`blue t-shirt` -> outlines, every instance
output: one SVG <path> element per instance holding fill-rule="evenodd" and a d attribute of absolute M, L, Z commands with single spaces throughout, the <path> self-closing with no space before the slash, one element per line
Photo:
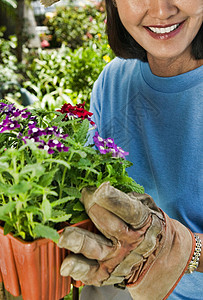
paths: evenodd
<path fill-rule="evenodd" d="M 100 75 L 93 88 L 90 111 L 94 113 L 93 118 L 96 123 L 99 134 L 104 138 L 110 137 L 114 139 L 117 144 L 130 154 L 127 159 L 134 163 L 127 171 L 134 180 L 145 187 L 145 192 L 153 197 L 157 205 L 167 213 L 170 217 L 178 220 L 194 232 L 203 233 L 203 203 L 202 199 L 203 185 L 203 162 L 202 158 L 203 142 L 203 66 L 184 74 L 173 77 L 160 77 L 153 75 L 148 64 L 137 60 L 116 58 L 108 64 Z M 203 274 L 196 272 L 184 276 L 169 299 L 203 300 Z"/>

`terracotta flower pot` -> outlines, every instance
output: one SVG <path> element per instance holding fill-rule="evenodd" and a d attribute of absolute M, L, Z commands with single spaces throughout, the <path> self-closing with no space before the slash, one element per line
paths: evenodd
<path fill-rule="evenodd" d="M 77 287 L 81 286 L 81 282 L 71 281 L 71 277 L 62 277 L 59 272 L 62 261 L 70 253 L 64 249 L 60 249 L 53 241 L 46 239 L 39 239 L 32 242 L 26 242 L 20 239 L 16 238 L 11 234 L 3 235 L 3 228 L 0 226 L 0 283 L 2 279 L 7 291 L 14 296 L 22 295 L 23 300 L 57 300 L 62 298 L 70 292 L 71 284 L 72 283 Z M 70 226 L 77 226 L 86 229 L 90 231 L 94 231 L 94 225 L 90 220 L 86 220 Z M 61 233 L 63 229 L 57 232 Z"/>

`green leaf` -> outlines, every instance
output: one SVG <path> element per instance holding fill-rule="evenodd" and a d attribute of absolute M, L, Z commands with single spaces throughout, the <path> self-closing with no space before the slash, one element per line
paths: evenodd
<path fill-rule="evenodd" d="M 112 165 L 108 164 L 107 163 L 106 167 L 108 171 L 110 177 L 112 175 L 113 169 Z"/>
<path fill-rule="evenodd" d="M 101 172 L 99 172 L 97 176 L 97 180 L 99 183 L 102 179 L 103 173 Z"/>
<path fill-rule="evenodd" d="M 68 188 L 64 188 L 64 191 L 69 195 L 74 197 L 75 198 L 81 198 L 81 194 L 79 190 L 77 189 L 79 188 L 74 187 L 70 187 Z"/>
<path fill-rule="evenodd" d="M 16 233 L 12 236 L 16 237 L 15 236 L 19 237 L 20 236 L 24 241 L 26 238 L 26 233 L 24 231 L 20 231 Z"/>
<path fill-rule="evenodd" d="M 26 148 L 30 148 L 31 150 L 35 151 L 39 150 L 37 147 L 36 143 L 31 141 L 32 140 L 26 140 L 26 144 L 25 144 L 18 149 L 19 153 L 20 152 L 26 149 Z M 44 152 L 45 154 L 45 151 Z"/>
<path fill-rule="evenodd" d="M 52 210 L 51 204 L 48 199 L 45 198 L 42 203 L 41 208 L 44 216 L 44 220 L 46 221 L 50 219 L 51 218 Z"/>
<path fill-rule="evenodd" d="M 87 158 L 81 158 L 78 163 L 78 166 L 87 166 L 88 167 L 92 165 L 91 161 Z"/>
<path fill-rule="evenodd" d="M 91 148 L 88 146 L 89 147 L 84 147 L 84 151 L 92 155 L 94 155 L 98 154 L 98 150 L 97 150 L 93 148 Z M 93 144 L 92 146 L 94 146 Z"/>
<path fill-rule="evenodd" d="M 45 168 L 41 165 L 43 164 L 35 163 L 37 164 L 31 164 L 27 165 L 21 169 L 23 170 L 20 171 L 20 175 L 23 175 L 28 173 L 32 173 L 33 178 L 35 176 L 39 177 L 45 172 Z"/>
<path fill-rule="evenodd" d="M 45 187 L 50 186 L 54 178 L 55 174 L 57 170 L 56 168 L 51 171 L 44 173 L 40 178 L 39 184 L 43 187 Z"/>
<path fill-rule="evenodd" d="M 64 222 L 68 220 L 69 220 L 72 215 L 73 214 L 66 214 L 64 210 L 59 210 L 55 209 L 52 213 L 52 218 L 51 216 L 50 221 L 57 223 Z"/>
<path fill-rule="evenodd" d="M 13 230 L 13 226 L 11 226 L 7 221 L 4 225 L 4 235 L 6 235 L 12 231 Z"/>
<path fill-rule="evenodd" d="M 71 150 L 71 152 L 78 154 L 80 157 L 85 158 L 86 158 L 87 155 L 85 151 L 79 150 L 78 150 L 70 149 L 69 152 Z"/>
<path fill-rule="evenodd" d="M 73 197 L 69 196 L 71 197 L 65 197 L 57 200 L 53 202 L 51 202 L 51 206 L 52 208 L 62 204 L 67 203 L 67 202 L 75 199 L 75 197 L 71 196 Z"/>
<path fill-rule="evenodd" d="M 7 187 L 5 191 L 3 192 L 7 195 L 11 195 L 11 196 L 23 194 L 26 194 L 32 187 L 31 183 L 26 181 L 23 181 L 17 184 L 15 184 L 12 186 L 7 185 Z"/>
<path fill-rule="evenodd" d="M 46 162 L 51 162 L 56 163 L 60 165 L 63 165 L 69 169 L 70 169 L 70 164 L 68 162 L 58 159 L 47 159 Z"/>
<path fill-rule="evenodd" d="M 56 210 L 55 209 L 54 214 L 50 219 L 50 221 L 54 222 L 55 223 L 65 222 L 66 221 L 70 219 L 72 215 L 73 214 L 65 214 L 64 211 Z"/>
<path fill-rule="evenodd" d="M 73 210 L 78 211 L 84 211 L 85 209 L 84 210 L 84 205 L 79 201 L 74 205 Z"/>
<path fill-rule="evenodd" d="M 29 206 L 25 208 L 24 207 L 23 211 L 28 213 L 32 213 L 34 215 L 42 215 L 42 212 L 38 207 L 34 206 Z"/>
<path fill-rule="evenodd" d="M 60 124 L 66 125 L 66 122 L 61 122 L 64 118 L 64 114 L 59 113 L 61 112 L 56 112 L 56 114 L 57 116 L 52 120 L 51 125 L 54 126 L 58 126 L 59 124 L 62 125 Z"/>
<path fill-rule="evenodd" d="M 86 213 L 84 212 L 76 216 L 71 219 L 71 224 L 75 224 L 84 220 L 88 219 L 88 217 Z"/>
<path fill-rule="evenodd" d="M 82 144 L 83 146 L 86 141 L 87 135 L 89 128 L 89 122 L 86 118 L 81 124 L 81 125 L 76 135 L 76 141 Z"/>
<path fill-rule="evenodd" d="M 2 218 L 8 214 L 13 212 L 15 208 L 16 204 L 15 202 L 10 202 L 6 204 L 3 204 L 3 206 L 0 206 L 0 220 L 4 220 Z"/>
<path fill-rule="evenodd" d="M 48 226 L 41 224 L 36 223 L 35 227 L 34 228 L 33 232 L 36 238 L 37 237 L 47 238 L 51 240 L 52 240 L 56 243 L 57 243 L 59 239 L 59 235 L 55 229 L 51 228 Z"/>
<path fill-rule="evenodd" d="M 4 171 L 8 169 L 9 168 L 9 164 L 6 162 L 0 162 L 0 171 Z"/>
<path fill-rule="evenodd" d="M 99 174 L 99 172 L 97 170 L 90 167 L 83 166 L 79 166 L 81 167 L 78 167 L 78 169 L 83 169 L 91 172 L 95 174 Z"/>
<path fill-rule="evenodd" d="M 51 188 L 55 188 L 51 186 L 50 188 L 48 187 L 42 187 L 41 185 L 33 183 L 33 187 L 31 191 L 30 192 L 33 197 L 33 195 L 37 195 L 41 196 L 43 194 L 56 196 L 56 197 L 58 196 L 57 192 L 51 190 Z"/>

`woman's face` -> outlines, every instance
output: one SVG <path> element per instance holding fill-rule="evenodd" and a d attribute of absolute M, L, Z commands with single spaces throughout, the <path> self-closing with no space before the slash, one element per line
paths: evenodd
<path fill-rule="evenodd" d="M 148 56 L 161 59 L 167 59 L 179 57 L 182 55 L 185 57 L 191 57 L 191 43 L 201 27 L 203 19 L 203 0 L 116 0 L 118 12 L 121 20 L 125 28 L 131 35 L 147 52 Z"/>

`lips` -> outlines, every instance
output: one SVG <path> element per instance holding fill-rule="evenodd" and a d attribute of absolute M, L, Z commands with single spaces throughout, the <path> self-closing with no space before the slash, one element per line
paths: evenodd
<path fill-rule="evenodd" d="M 162 26 L 161 25 L 153 26 L 146 26 L 144 27 L 153 38 L 158 39 L 167 39 L 171 38 L 177 34 L 178 33 L 179 33 L 182 28 L 185 21 L 179 23 Z"/>

